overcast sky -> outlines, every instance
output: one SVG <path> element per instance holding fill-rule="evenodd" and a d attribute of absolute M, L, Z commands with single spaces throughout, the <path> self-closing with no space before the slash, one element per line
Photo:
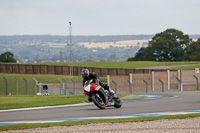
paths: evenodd
<path fill-rule="evenodd" d="M 72 35 L 125 35 L 148 34 L 154 34 L 159 33 L 169 28 L 174 28 L 182 31 L 186 34 L 200 34 L 200 0 L 0 0 L 0 35 L 26 35 L 24 34 L 32 35 L 45 34 L 56 35 L 69 35 L 69 21 L 72 21 Z"/>

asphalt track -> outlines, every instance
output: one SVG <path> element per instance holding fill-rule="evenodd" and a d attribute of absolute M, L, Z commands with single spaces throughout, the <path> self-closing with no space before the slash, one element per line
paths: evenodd
<path fill-rule="evenodd" d="M 147 94 L 147 95 L 151 95 L 160 96 L 155 99 L 133 100 L 129 100 L 123 101 L 123 103 L 122 107 L 118 109 L 111 107 L 104 109 L 106 110 L 101 110 L 97 108 L 94 104 L 90 103 L 91 104 L 84 104 L 72 106 L 61 106 L 49 108 L 39 108 L 23 110 L 14 110 L 0 111 L 0 123 L 3 123 L 15 121 L 34 121 L 41 120 L 46 121 L 44 120 L 64 119 L 90 117 L 114 116 L 127 115 L 139 114 L 161 112 L 165 112 L 188 111 L 192 111 L 196 110 L 200 111 L 200 91 L 194 91 L 192 92 L 163 92 L 165 93 L 157 92 L 152 92 Z M 146 95 L 146 93 L 137 93 L 138 96 L 138 94 L 142 95 Z"/>

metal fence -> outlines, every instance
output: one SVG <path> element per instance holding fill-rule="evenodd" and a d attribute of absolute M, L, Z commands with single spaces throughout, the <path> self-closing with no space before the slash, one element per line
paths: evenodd
<path fill-rule="evenodd" d="M 70 81 L 66 79 L 62 79 L 58 78 L 56 79 L 60 82 L 59 83 L 49 84 L 42 83 L 38 84 L 37 95 L 68 95 L 83 94 L 83 89 L 82 82 L 80 81 L 76 81 L 72 80 Z"/>
<path fill-rule="evenodd" d="M 1 76 L 0 81 L 0 95 L 71 95 L 82 94 L 84 93 L 82 83 L 82 81 L 77 81 L 66 79 L 60 79 L 58 78 L 59 83 L 54 83 L 49 84 L 43 83 L 38 83 L 37 79 L 13 78 L 2 78 Z M 176 75 L 172 77 L 173 72 L 172 74 L 171 72 L 171 78 L 167 77 L 162 73 L 155 74 L 153 72 L 151 76 L 151 74 L 134 75 L 126 76 L 112 76 L 108 83 L 110 82 L 110 87 L 118 94 L 134 94 L 134 92 L 139 91 L 147 92 L 154 91 L 163 91 L 161 92 L 170 91 L 183 91 L 183 87 L 182 81 L 181 81 L 179 76 Z M 199 77 L 194 75 L 190 78 L 195 81 L 194 84 L 193 84 L 186 88 L 190 87 L 196 90 L 199 90 Z"/>
<path fill-rule="evenodd" d="M 35 95 L 37 90 L 36 89 L 36 83 L 35 81 L 31 79 L 19 78 L 8 78 L 2 77 L 4 78 L 0 78 L 0 95 Z"/>
<path fill-rule="evenodd" d="M 34 79 L 16 78 L 8 78 L 2 77 L 4 78 L 0 78 L 0 95 L 68 95 L 83 94 L 83 90 L 82 81 L 76 81 L 72 80 L 70 81 L 65 79 L 61 79 L 57 78 L 60 83 L 51 84 L 47 83 L 38 83 L 37 79 L 33 78 Z"/>

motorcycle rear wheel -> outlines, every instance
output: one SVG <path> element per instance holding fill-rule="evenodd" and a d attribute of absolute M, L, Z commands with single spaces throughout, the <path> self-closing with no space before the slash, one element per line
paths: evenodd
<path fill-rule="evenodd" d="M 100 109 L 105 109 L 105 104 L 102 97 L 100 97 L 102 96 L 97 93 L 96 93 L 92 95 L 91 98 L 94 104 Z"/>

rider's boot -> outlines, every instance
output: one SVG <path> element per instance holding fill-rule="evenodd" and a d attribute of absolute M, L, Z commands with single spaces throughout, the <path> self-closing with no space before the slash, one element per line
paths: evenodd
<path fill-rule="evenodd" d="M 115 94 L 114 90 L 113 90 L 109 87 L 108 91 L 110 92 L 108 93 Z"/>
<path fill-rule="evenodd" d="M 107 89 L 110 94 L 115 94 L 115 92 L 106 84 L 101 83 L 101 85 L 106 91 Z"/>
<path fill-rule="evenodd" d="M 90 101 L 92 101 L 91 96 L 88 96 L 88 101 L 92 102 Z"/>

